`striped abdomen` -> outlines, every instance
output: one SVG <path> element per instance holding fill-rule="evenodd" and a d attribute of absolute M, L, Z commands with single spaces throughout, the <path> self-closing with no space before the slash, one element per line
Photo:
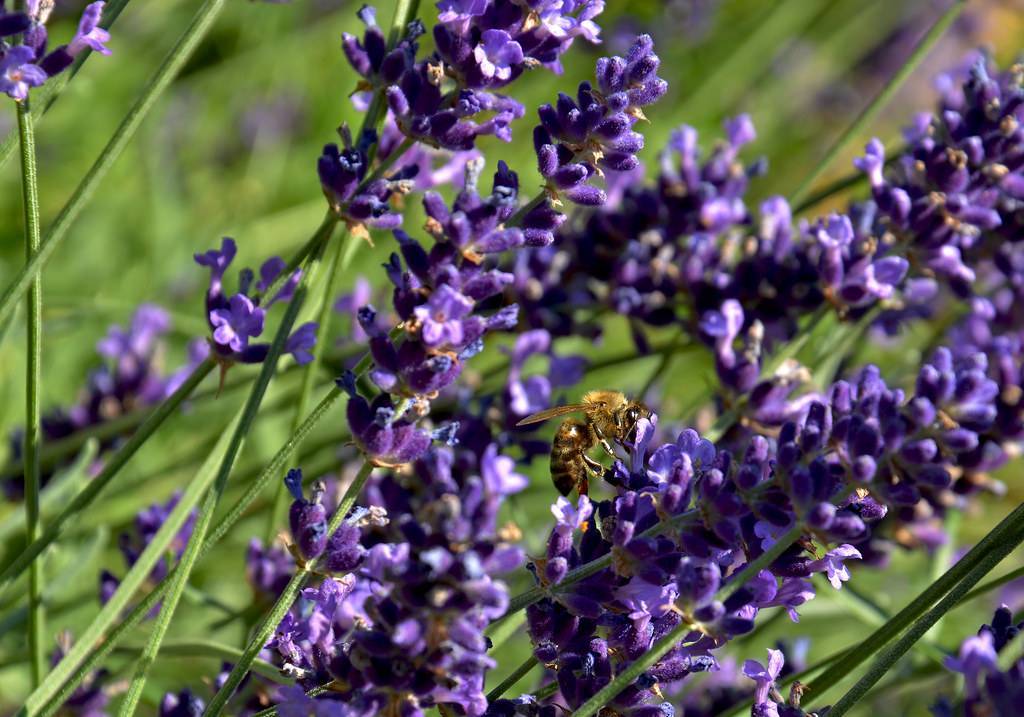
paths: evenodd
<path fill-rule="evenodd" d="M 550 457 L 550 471 L 553 483 L 560 493 L 567 496 L 576 488 L 582 496 L 588 492 L 588 476 L 584 456 L 598 441 L 593 428 L 589 423 L 575 419 L 567 419 L 561 424 L 553 440 Z"/>

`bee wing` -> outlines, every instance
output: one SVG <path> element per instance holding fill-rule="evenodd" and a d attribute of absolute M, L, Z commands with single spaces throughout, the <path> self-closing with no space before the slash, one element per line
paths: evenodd
<path fill-rule="evenodd" d="M 571 404 L 547 409 L 533 414 L 521 420 L 517 423 L 517 427 L 541 422 L 556 417 L 585 410 L 585 404 L 580 403 L 578 404 Z"/>

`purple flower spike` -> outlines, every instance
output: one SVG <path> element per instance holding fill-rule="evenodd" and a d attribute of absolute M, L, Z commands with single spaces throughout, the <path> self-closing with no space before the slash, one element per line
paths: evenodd
<path fill-rule="evenodd" d="M 843 544 L 832 550 L 828 551 L 824 558 L 810 563 L 807 568 L 812 572 L 825 572 L 830 583 L 836 589 L 841 589 L 842 583 L 850 579 L 849 569 L 844 565 L 844 560 L 857 559 L 862 559 L 862 554 L 854 546 Z"/>
<path fill-rule="evenodd" d="M 964 675 L 967 697 L 971 698 L 977 695 L 980 679 L 984 677 L 986 673 L 996 670 L 998 657 L 996 652 L 992 633 L 983 629 L 976 636 L 968 638 L 962 643 L 957 657 L 950 656 L 945 658 L 944 663 L 947 668 Z"/>
<path fill-rule="evenodd" d="M 482 34 L 481 41 L 474 50 L 474 56 L 481 72 L 484 77 L 500 80 L 506 80 L 510 79 L 514 66 L 523 62 L 523 51 L 519 43 L 514 41 L 508 33 L 501 30 L 487 30 Z"/>
<path fill-rule="evenodd" d="M 0 90 L 15 100 L 23 100 L 27 97 L 30 88 L 42 85 L 47 78 L 47 73 L 42 69 L 34 64 L 35 54 L 31 48 L 23 45 L 7 48 L 0 60 Z"/>
<path fill-rule="evenodd" d="M 426 304 L 418 307 L 413 311 L 421 323 L 421 335 L 425 345 L 435 348 L 447 345 L 455 347 L 463 344 L 466 334 L 462 319 L 472 311 L 475 302 L 446 284 L 435 290 Z"/>
<path fill-rule="evenodd" d="M 235 352 L 240 352 L 248 346 L 249 339 L 257 337 L 262 334 L 265 314 L 264 310 L 254 304 L 252 300 L 243 294 L 235 294 L 229 301 L 227 309 L 216 309 L 210 312 L 209 319 L 214 330 L 213 338 L 216 343 Z"/>
<path fill-rule="evenodd" d="M 98 26 L 105 3 L 100 1 L 91 3 L 84 9 L 76 34 L 66 49 L 73 58 L 82 51 L 87 48 L 104 55 L 109 55 L 113 52 L 104 44 L 110 40 L 109 32 Z"/>
<path fill-rule="evenodd" d="M 775 682 L 779 677 L 784 666 L 785 660 L 782 651 L 769 648 L 767 665 L 766 666 L 755 660 L 746 660 L 743 666 L 743 674 L 749 678 L 755 681 L 755 705 L 765 705 L 769 703 L 769 694 L 775 687 Z"/>

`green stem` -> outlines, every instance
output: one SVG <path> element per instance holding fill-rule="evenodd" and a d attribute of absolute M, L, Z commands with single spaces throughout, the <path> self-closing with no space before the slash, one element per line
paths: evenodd
<path fill-rule="evenodd" d="M 208 657 L 217 659 L 224 662 L 231 662 L 237 659 L 242 654 L 240 650 L 231 646 L 210 640 L 194 639 L 183 639 L 165 642 L 162 649 L 162 653 L 167 656 L 180 657 Z M 263 677 L 279 684 L 291 684 L 291 681 L 284 678 L 279 668 L 268 662 L 257 659 L 253 665 L 253 671 Z M 145 654 L 146 645 L 122 645 L 115 648 L 114 652 L 131 656 L 135 658 Z"/>
<path fill-rule="evenodd" d="M 993 579 L 979 586 L 964 596 L 961 604 L 980 596 L 986 594 L 992 590 L 1022 577 L 1024 577 L 1024 567 L 1021 567 L 1002 576 Z"/>
<path fill-rule="evenodd" d="M 791 204 L 801 206 L 809 194 L 812 186 L 833 161 L 875 118 L 920 63 L 949 26 L 953 23 L 966 6 L 966 0 L 956 0 L 952 6 L 940 17 L 916 46 L 907 60 L 829 149 L 810 174 L 806 176 L 791 198 Z"/>
<path fill-rule="evenodd" d="M 192 392 L 214 367 L 216 363 L 208 359 L 199 365 L 177 390 L 158 407 L 122 447 L 111 456 L 100 473 L 83 488 L 48 526 L 46 530 L 23 550 L 0 574 L 0 590 L 5 589 L 41 552 L 61 535 L 66 527 L 74 524 L 74 517 L 91 504 L 135 453 Z"/>
<path fill-rule="evenodd" d="M 221 462 L 212 488 L 203 499 L 198 518 L 161 609 L 147 645 L 140 658 L 119 712 L 122 717 L 129 717 L 134 714 L 148 678 L 149 670 L 158 655 L 160 647 L 194 567 L 233 468 L 235 461 L 254 422 L 263 398 L 275 373 L 277 364 L 305 298 L 312 269 L 307 269 L 288 306 L 262 365 L 258 378 L 253 386 Z M 312 263 L 317 263 L 319 255 L 314 254 Z"/>
<path fill-rule="evenodd" d="M 840 717 L 848 712 L 911 648 L 944 615 L 950 610 L 989 572 L 1015 549 L 1024 539 L 1024 516 L 1013 523 L 1005 535 L 995 542 L 990 551 L 978 560 L 972 562 L 972 567 L 962 580 L 956 584 L 942 600 L 915 622 L 899 640 L 881 653 L 865 674 L 843 696 L 828 712 L 830 717 Z"/>
<path fill-rule="evenodd" d="M 323 284 L 317 316 L 318 323 L 316 341 L 312 353 L 312 360 L 304 367 L 298 396 L 295 403 L 294 417 L 291 430 L 294 435 L 305 418 L 328 340 L 330 321 L 333 313 L 332 292 L 339 268 L 348 268 L 341 266 L 341 258 L 348 234 L 343 234 L 331 253 Z M 278 519 L 285 511 L 287 493 L 283 480 L 277 486 L 264 535 L 264 545 L 270 545 L 278 529 Z M 296 444 L 295 449 L 298 450 L 300 444 Z"/>
<path fill-rule="evenodd" d="M 288 458 L 293 453 L 295 443 L 301 441 L 318 423 L 343 393 L 340 389 L 335 388 L 320 402 L 297 432 L 287 440 L 257 479 L 251 482 L 242 498 L 217 522 L 217 526 L 204 542 L 200 560 L 208 555 L 212 550 L 230 531 L 272 479 L 280 479 L 280 473 Z M 177 570 L 177 566 L 145 596 L 93 651 L 89 653 L 75 672 L 60 688 L 40 714 L 49 717 L 62 705 L 89 673 L 101 663 L 115 646 L 139 624 L 158 603 L 169 588 Z"/>
<path fill-rule="evenodd" d="M 512 227 L 519 226 L 528 213 L 534 209 L 542 205 L 547 199 L 547 193 L 546 189 L 542 189 L 532 200 L 525 205 L 519 208 L 504 224 L 508 227 Z"/>
<path fill-rule="evenodd" d="M 802 213 L 828 199 L 867 180 L 866 176 L 863 172 L 855 171 L 826 185 L 806 198 L 801 202 L 795 205 L 792 211 L 794 216 Z M 907 145 L 901 145 L 894 151 L 889 153 L 885 161 L 885 167 L 893 164 L 908 151 Z"/>
<path fill-rule="evenodd" d="M 316 569 L 318 560 L 311 560 L 305 566 L 298 568 L 270 611 L 264 619 L 223 684 L 211 701 L 204 714 L 209 717 L 215 717 L 220 714 L 244 677 L 248 672 L 252 662 L 264 647 L 272 634 L 294 602 L 299 592 Z M 373 469 L 372 463 L 366 461 L 340 501 L 328 525 L 328 535 L 332 537 L 344 520 L 355 501 L 360 494 Z"/>
<path fill-rule="evenodd" d="M 40 477 L 39 454 L 41 445 L 41 409 L 42 279 L 41 274 L 28 286 L 26 323 L 26 396 L 23 452 L 24 460 L 24 494 L 27 544 L 37 540 L 41 532 L 40 511 Z M 40 241 L 40 225 L 34 125 L 28 98 L 17 103 L 18 135 L 20 140 L 26 265 L 30 263 L 39 251 Z M 41 560 L 32 560 L 29 567 L 28 590 L 28 639 L 32 684 L 38 687 L 46 671 L 45 646 L 45 612 L 42 600 L 43 566 Z"/>
<path fill-rule="evenodd" d="M 78 73 L 86 61 L 94 52 L 86 47 L 76 57 L 68 70 L 48 79 L 41 87 L 34 89 L 32 94 L 33 100 L 32 117 L 36 122 L 51 108 L 67 85 Z M 108 30 L 112 27 L 119 15 L 128 4 L 128 0 L 107 0 L 103 10 L 100 26 Z M 0 169 L 10 159 L 18 145 L 18 133 L 10 132 L 0 144 Z"/>
<path fill-rule="evenodd" d="M 107 173 L 126 146 L 143 120 L 183 66 L 211 26 L 227 0 L 206 0 L 114 133 L 110 140 L 47 231 L 39 250 L 19 273 L 0 299 L 0 323 L 6 318 L 48 261 L 67 234 L 68 230 Z"/>
<path fill-rule="evenodd" d="M 965 578 L 973 567 L 992 552 L 1008 535 L 1012 535 L 1016 526 L 1024 520 L 1024 505 L 1020 505 L 980 541 L 957 563 L 887 622 L 877 629 L 823 673 L 806 686 L 805 693 L 818 701 L 831 688 L 922 616 L 926 611 Z"/>
<path fill-rule="evenodd" d="M 521 664 L 506 678 L 487 694 L 486 699 L 491 702 L 501 697 L 504 693 L 518 682 L 540 664 L 537 659 L 532 654 Z"/>
<path fill-rule="evenodd" d="M 176 539 L 195 507 L 213 483 L 217 468 L 228 448 L 229 438 L 242 415 L 240 411 L 225 431 L 203 465 L 196 474 L 163 524 L 126 574 L 115 592 L 85 629 L 77 637 L 77 641 L 54 668 L 43 683 L 32 692 L 18 713 L 19 717 L 37 715 L 73 675 L 77 675 L 82 664 L 98 644 L 107 644 L 134 594 L 143 586 L 159 561 L 166 558 L 169 546 Z"/>

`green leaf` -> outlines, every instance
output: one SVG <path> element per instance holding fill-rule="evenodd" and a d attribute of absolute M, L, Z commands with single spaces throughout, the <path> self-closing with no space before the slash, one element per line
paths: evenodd
<path fill-rule="evenodd" d="M 877 629 L 823 673 L 805 687 L 805 694 L 809 697 L 818 700 L 859 665 L 881 649 L 918 620 L 936 602 L 960 584 L 977 564 L 984 560 L 1013 535 L 1018 525 L 1024 524 L 1024 505 L 1020 505 L 943 575 L 882 626 Z"/>
<path fill-rule="evenodd" d="M 208 359 L 199 365 L 178 389 L 157 408 L 124 445 L 109 458 L 102 471 L 84 487 L 47 527 L 40 537 L 28 545 L 0 574 L 0 590 L 6 590 L 17 576 L 49 545 L 55 541 L 67 527 L 73 524 L 76 516 L 93 502 L 100 493 L 113 479 L 135 453 L 188 396 L 213 368 L 215 363 Z"/>
<path fill-rule="evenodd" d="M 98 454 L 99 442 L 89 438 L 73 462 L 65 469 L 55 474 L 41 493 L 41 509 L 45 520 L 49 519 L 57 507 L 65 504 L 89 479 L 88 470 Z M 22 530 L 24 523 L 24 505 L 19 503 L 0 522 L 0 542 L 5 542 Z"/>

